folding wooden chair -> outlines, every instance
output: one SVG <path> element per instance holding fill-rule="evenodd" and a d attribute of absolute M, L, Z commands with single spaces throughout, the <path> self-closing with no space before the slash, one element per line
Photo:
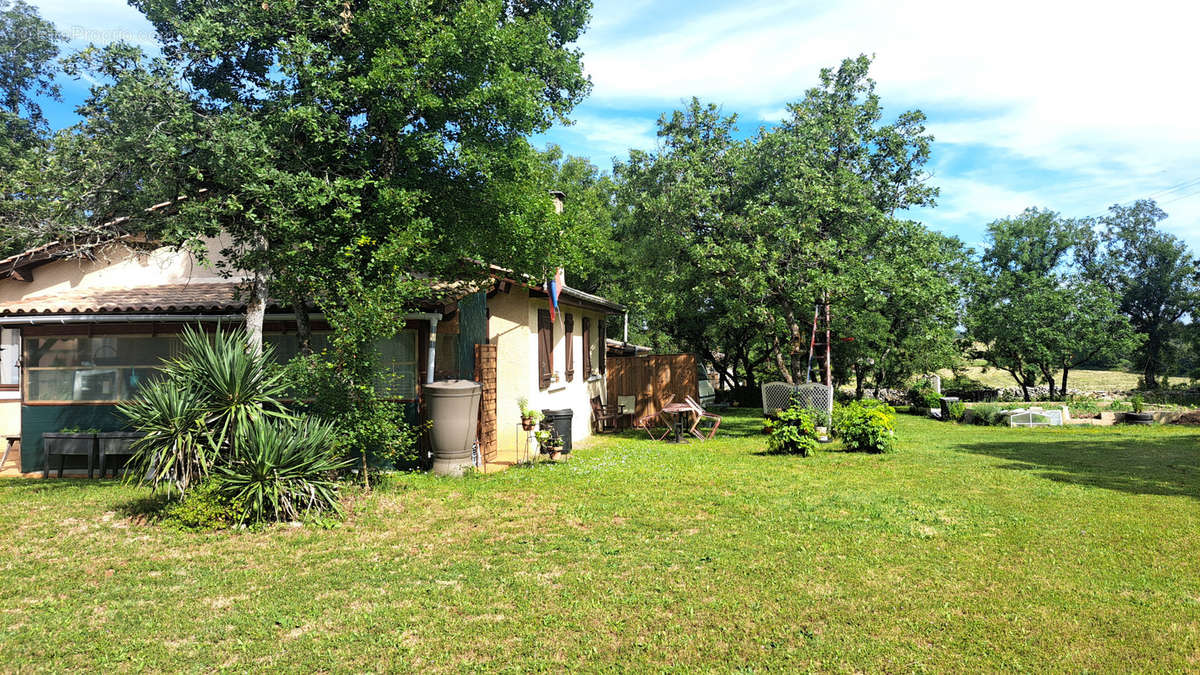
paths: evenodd
<path fill-rule="evenodd" d="M 685 401 L 692 409 L 697 414 L 689 431 L 695 437 L 702 440 L 710 440 L 714 438 L 722 420 L 721 416 L 706 411 L 702 406 L 689 396 L 686 396 Z M 707 435 L 700 430 L 701 423 L 707 419 L 713 422 L 712 426 L 708 431 Z"/>
<path fill-rule="evenodd" d="M 644 429 L 652 440 L 659 441 L 664 439 L 673 432 L 673 427 L 669 421 L 664 418 L 660 412 L 640 418 L 635 422 L 634 427 Z M 673 394 L 661 403 L 662 408 L 674 401 Z M 655 430 L 662 431 L 656 435 Z"/>

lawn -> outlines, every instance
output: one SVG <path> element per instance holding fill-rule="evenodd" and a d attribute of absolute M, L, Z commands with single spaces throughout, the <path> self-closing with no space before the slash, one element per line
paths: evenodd
<path fill-rule="evenodd" d="M 1131 391 L 1135 389 L 1142 374 L 1115 370 L 1100 370 L 1077 369 L 1069 371 L 1068 380 L 1068 388 L 1087 392 L 1100 391 Z M 961 370 L 963 374 L 989 387 L 998 388 L 1014 388 L 1018 386 L 1010 374 L 1002 370 L 974 365 Z M 1172 385 L 1187 383 L 1189 379 L 1182 377 L 1162 378 Z M 938 373 L 947 381 L 955 375 L 949 370 L 944 370 Z M 1060 382 L 1061 372 L 1056 380 L 1056 384 Z"/>
<path fill-rule="evenodd" d="M 0 644 L 5 670 L 143 670 L 280 669 L 296 671 L 613 669 L 1028 670 L 1197 670 L 1200 656 L 1200 432 L 1184 428 L 1025 430 L 958 427 L 903 416 L 899 451 L 886 457 L 824 452 L 810 458 L 765 455 L 755 416 L 727 416 L 720 440 L 676 446 L 627 437 L 601 439 L 565 463 L 457 480 L 405 475 L 353 504 L 348 521 L 332 529 L 309 527 L 226 534 L 185 534 L 128 519 L 146 493 L 110 482 L 9 480 L 0 482 L 0 608 L 4 613 Z"/>

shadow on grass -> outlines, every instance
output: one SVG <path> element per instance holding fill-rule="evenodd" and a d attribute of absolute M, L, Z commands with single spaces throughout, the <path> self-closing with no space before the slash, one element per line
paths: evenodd
<path fill-rule="evenodd" d="M 1065 440 L 993 441 L 959 444 L 956 448 L 965 452 L 995 457 L 1012 461 L 999 468 L 1035 472 L 1038 476 L 1054 481 L 1093 486 L 1135 494 L 1182 496 L 1200 499 L 1200 435 L 1157 438 L 1097 438 L 1093 440 Z"/>

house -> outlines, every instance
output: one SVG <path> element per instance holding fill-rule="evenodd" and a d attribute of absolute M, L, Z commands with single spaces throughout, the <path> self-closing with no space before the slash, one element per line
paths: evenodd
<path fill-rule="evenodd" d="M 115 406 L 153 378 L 162 359 L 178 353 L 180 331 L 187 325 L 242 322 L 245 304 L 239 297 L 239 281 L 223 277 L 185 251 L 117 242 L 98 250 L 92 259 L 66 258 L 63 247 L 51 244 L 0 261 L 0 433 L 20 438 L 20 453 L 14 451 L 0 471 L 31 473 L 42 468 L 42 433 L 72 429 L 119 430 L 124 423 Z M 551 322 L 548 295 L 543 287 L 493 268 L 489 284 L 462 292 L 461 297 L 434 302 L 407 317 L 395 336 L 379 345 L 384 366 L 398 377 L 388 394 L 419 409 L 423 384 L 437 379 L 474 378 L 476 345 L 494 345 L 495 361 L 493 410 L 480 434 L 496 440 L 486 455 L 495 462 L 511 461 L 526 439 L 520 429 L 518 398 L 527 398 L 533 408 L 573 411 L 572 440 L 578 442 L 590 436 L 590 398 L 605 397 L 605 318 L 625 310 L 618 304 L 568 287 L 561 289 L 557 319 Z M 267 311 L 263 337 L 284 361 L 299 352 L 294 316 L 288 307 L 272 304 Z M 317 348 L 330 328 L 319 314 L 312 316 L 313 340 Z"/>

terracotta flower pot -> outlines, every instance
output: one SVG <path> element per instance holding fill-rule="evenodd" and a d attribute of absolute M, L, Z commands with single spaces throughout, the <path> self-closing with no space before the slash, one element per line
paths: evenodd
<path fill-rule="evenodd" d="M 532 418 L 528 417 L 523 417 L 521 420 L 523 431 L 533 431 L 535 428 L 535 424 Z"/>

